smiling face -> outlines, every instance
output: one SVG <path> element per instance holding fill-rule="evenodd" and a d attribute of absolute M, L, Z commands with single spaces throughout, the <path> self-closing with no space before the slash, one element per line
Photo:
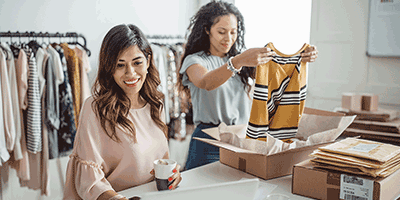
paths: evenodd
<path fill-rule="evenodd" d="M 131 100 L 133 102 L 137 102 L 139 98 L 139 92 L 143 85 L 146 78 L 147 72 L 148 66 L 149 68 L 149 63 L 142 51 L 136 45 L 129 47 L 122 52 L 119 56 L 117 61 L 117 65 L 114 72 L 113 77 L 115 81 L 118 85 L 125 93 Z"/>
<path fill-rule="evenodd" d="M 223 57 L 227 54 L 235 42 L 237 38 L 237 21 L 236 17 L 232 14 L 228 14 L 230 15 L 224 15 L 216 19 L 217 23 L 213 24 L 211 27 L 209 32 L 207 31 L 209 35 L 210 41 L 210 52 L 211 54 L 216 56 Z"/>

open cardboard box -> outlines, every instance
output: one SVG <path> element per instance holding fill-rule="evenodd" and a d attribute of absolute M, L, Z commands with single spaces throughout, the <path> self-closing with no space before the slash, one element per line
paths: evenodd
<path fill-rule="evenodd" d="M 311 164 L 310 159 L 294 165 L 292 184 L 292 193 L 317 199 L 329 200 L 346 199 L 384 200 L 400 199 L 400 170 L 398 170 L 386 178 L 376 178 L 364 176 L 354 175 L 337 171 L 317 168 Z M 343 182 L 343 175 L 346 175 L 355 181 L 348 183 Z"/>
<path fill-rule="evenodd" d="M 221 142 L 219 137 L 217 128 L 212 128 L 209 130 L 205 129 L 204 132 L 205 132 L 217 140 L 215 140 L 193 137 L 196 139 L 218 147 L 220 147 L 220 162 L 224 164 L 245 172 L 264 179 L 270 179 L 292 174 L 293 166 L 302 161 L 309 159 L 309 154 L 319 147 L 332 143 L 333 142 L 320 143 L 320 144 L 301 147 L 267 155 L 253 151 L 237 147 L 227 143 Z M 352 122 L 356 116 L 346 116 L 342 113 L 338 113 L 308 108 L 305 107 L 304 114 L 313 115 L 323 118 L 323 116 L 337 116 L 339 119 L 347 117 L 351 118 Z M 232 125 L 231 129 L 240 128 L 236 125 Z M 341 128 L 341 133 L 347 126 Z M 243 137 L 243 133 L 241 133 L 239 137 Z M 303 133 L 308 131 L 303 129 Z M 313 128 L 310 128 L 311 133 Z M 301 129 L 299 125 L 299 131 Z"/>

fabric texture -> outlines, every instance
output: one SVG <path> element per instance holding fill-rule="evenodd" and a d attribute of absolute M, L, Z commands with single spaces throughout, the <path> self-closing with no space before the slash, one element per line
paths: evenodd
<path fill-rule="evenodd" d="M 153 168 L 153 161 L 157 159 L 168 157 L 168 144 L 167 139 L 162 131 L 151 118 L 150 113 L 150 105 L 146 104 L 143 108 L 135 109 L 131 109 L 128 114 L 128 119 L 132 121 L 135 126 L 137 143 L 134 143 L 126 134 L 119 125 L 116 129 L 116 134 L 121 139 L 120 143 L 114 141 L 104 132 L 96 115 L 92 108 L 93 97 L 88 97 L 84 103 L 76 136 L 73 151 L 67 166 L 66 182 L 64 190 L 64 199 L 96 199 L 105 191 L 110 190 L 119 191 L 149 182 L 154 177 L 149 173 Z"/>
<path fill-rule="evenodd" d="M 256 78 L 252 105 L 250 117 L 246 134 L 246 138 L 255 139 L 265 141 L 268 134 L 279 139 L 287 139 L 295 137 L 300 119 L 304 109 L 307 89 L 306 83 L 307 77 L 306 62 L 301 62 L 301 58 L 300 54 L 310 45 L 306 44 L 296 53 L 291 55 L 287 55 L 280 52 L 270 42 L 266 45 L 278 54 L 272 60 L 265 64 L 257 66 L 256 73 Z"/>

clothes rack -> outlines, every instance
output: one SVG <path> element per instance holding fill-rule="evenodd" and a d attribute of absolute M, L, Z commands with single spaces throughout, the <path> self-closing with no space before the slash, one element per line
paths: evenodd
<path fill-rule="evenodd" d="M 184 39 L 184 37 L 180 35 L 146 35 L 146 38 L 149 39 Z"/>
<path fill-rule="evenodd" d="M 169 129 L 168 134 L 169 138 L 184 138 L 186 135 L 186 127 L 187 121 L 192 121 L 191 119 L 187 120 L 187 117 L 191 117 L 190 113 L 191 109 L 188 105 L 187 99 L 183 98 L 177 87 L 177 83 L 179 74 L 178 70 L 180 65 L 181 57 L 183 54 L 185 38 L 181 35 L 146 35 L 147 40 L 148 39 L 152 46 L 156 64 L 160 73 L 161 85 L 161 90 L 165 96 L 166 123 Z"/>
<path fill-rule="evenodd" d="M 48 38 L 50 44 L 50 38 L 59 38 L 61 42 L 61 38 L 67 38 L 71 39 L 66 43 L 73 45 L 78 45 L 84 49 L 89 57 L 91 54 L 90 50 L 87 47 L 87 45 L 86 38 L 81 34 L 74 32 L 59 33 L 59 32 L 54 33 L 44 32 L 46 33 L 40 32 L 38 33 L 33 31 L 29 32 L 28 31 L 24 32 L 18 32 L 20 31 L 13 32 L 10 31 L 6 32 L 0 32 L 0 38 L 8 37 L 10 38 L 10 42 L 13 43 L 12 38 L 20 38 L 24 37 L 37 39 L 38 38 Z M 83 45 L 80 41 L 79 43 L 79 38 L 82 38 L 83 42 Z"/>

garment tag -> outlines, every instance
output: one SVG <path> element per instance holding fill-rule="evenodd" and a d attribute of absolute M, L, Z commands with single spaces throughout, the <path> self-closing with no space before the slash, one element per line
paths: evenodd
<path fill-rule="evenodd" d="M 340 198 L 346 200 L 351 200 L 355 199 L 360 200 L 372 200 L 373 198 L 373 181 L 371 180 L 361 178 L 344 174 L 341 174 L 340 191 Z"/>
<path fill-rule="evenodd" d="M 361 152 L 367 153 L 376 148 L 381 145 L 379 144 L 359 144 L 351 148 L 348 149 L 351 150 Z"/>

